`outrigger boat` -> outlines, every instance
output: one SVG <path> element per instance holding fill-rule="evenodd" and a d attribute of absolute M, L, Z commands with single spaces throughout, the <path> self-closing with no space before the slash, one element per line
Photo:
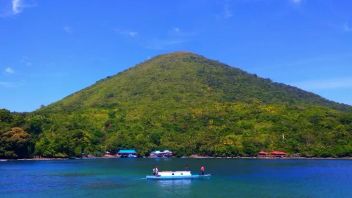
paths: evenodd
<path fill-rule="evenodd" d="M 161 171 L 160 173 L 159 171 L 157 175 L 148 175 L 147 174 L 146 179 L 159 180 L 163 180 L 180 179 L 197 179 L 210 178 L 211 174 L 197 175 L 193 175 L 192 176 L 191 171 Z"/>

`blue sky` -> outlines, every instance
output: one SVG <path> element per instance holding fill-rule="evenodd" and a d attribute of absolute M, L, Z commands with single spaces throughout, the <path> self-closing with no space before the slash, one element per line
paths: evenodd
<path fill-rule="evenodd" d="M 31 111 L 56 101 L 95 82 L 100 79 L 117 73 L 158 54 L 176 51 L 191 51 L 276 81 L 296 86 L 315 93 L 332 100 L 352 105 L 352 0 L 229 0 L 181 0 L 177 1 L 157 0 L 132 1 L 100 0 L 49 0 L 0 0 L 0 108 L 6 108 L 12 111 Z"/>

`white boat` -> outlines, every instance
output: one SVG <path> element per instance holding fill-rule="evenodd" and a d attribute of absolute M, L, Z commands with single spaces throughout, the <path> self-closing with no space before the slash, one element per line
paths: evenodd
<path fill-rule="evenodd" d="M 206 178 L 210 178 L 211 175 L 210 174 L 198 175 L 199 174 L 195 175 L 191 174 L 191 171 L 161 171 L 160 173 L 159 171 L 157 175 L 148 175 L 147 174 L 146 179 L 160 180 L 165 179 L 169 180 L 170 179 L 197 179 Z"/>

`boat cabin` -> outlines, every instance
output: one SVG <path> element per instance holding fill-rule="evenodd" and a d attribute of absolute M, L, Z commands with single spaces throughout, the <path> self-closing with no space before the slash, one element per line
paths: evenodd
<path fill-rule="evenodd" d="M 122 158 L 135 158 L 137 157 L 137 153 L 135 149 L 122 149 L 118 151 L 118 155 Z"/>
<path fill-rule="evenodd" d="M 191 176 L 191 171 L 161 171 L 163 172 L 158 172 L 158 176 Z"/>

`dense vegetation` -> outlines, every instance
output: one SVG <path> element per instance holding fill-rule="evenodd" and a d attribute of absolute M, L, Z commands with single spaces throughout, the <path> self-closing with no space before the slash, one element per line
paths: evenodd
<path fill-rule="evenodd" d="M 99 155 L 106 151 L 114 151 L 119 148 L 136 148 L 142 156 L 155 149 L 171 149 L 179 156 L 194 154 L 218 156 L 254 156 L 260 150 L 270 150 L 277 149 L 284 150 L 292 154 L 299 153 L 304 156 L 339 157 L 352 155 L 352 116 L 351 107 L 326 100 L 317 95 L 289 86 L 272 82 L 247 73 L 238 69 L 189 53 L 173 53 L 156 57 L 121 73 L 103 80 L 64 99 L 30 114 L 17 114 L 2 110 L 0 117 L 0 157 L 12 158 L 33 156 L 56 157 L 68 157 L 89 154 Z"/>
<path fill-rule="evenodd" d="M 31 137 L 28 133 L 23 130 L 25 123 L 25 115 L 23 114 L 11 113 L 4 109 L 0 109 L 0 158 L 20 158 L 29 157 L 30 153 L 32 153 L 32 146 Z"/>

